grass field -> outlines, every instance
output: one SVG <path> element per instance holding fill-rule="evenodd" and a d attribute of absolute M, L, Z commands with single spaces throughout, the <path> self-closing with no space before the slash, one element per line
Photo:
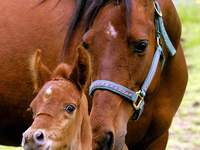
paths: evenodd
<path fill-rule="evenodd" d="M 178 111 L 170 129 L 170 135 L 167 150 L 200 150 L 200 10 L 200 4 L 198 0 L 196 4 L 180 4 L 178 8 L 179 14 L 181 18 L 183 26 L 183 46 L 185 50 L 185 53 L 189 70 L 189 80 L 185 96 L 181 105 Z M 0 146 L 0 150 L 19 150 L 22 148 L 17 148 Z"/>
<path fill-rule="evenodd" d="M 10 147 L 4 146 L 0 146 L 0 150 L 21 150 L 23 149 L 19 147 L 15 148 L 17 147 Z"/>

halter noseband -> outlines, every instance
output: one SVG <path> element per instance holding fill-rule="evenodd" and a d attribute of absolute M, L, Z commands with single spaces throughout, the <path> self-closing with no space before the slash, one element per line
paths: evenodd
<path fill-rule="evenodd" d="M 107 90 L 115 93 L 123 97 L 132 102 L 132 104 L 135 110 L 133 117 L 134 120 L 138 120 L 142 113 L 144 108 L 144 99 L 146 95 L 146 93 L 152 81 L 157 69 L 160 59 L 162 68 L 165 62 L 165 57 L 163 51 L 163 50 L 160 44 L 160 40 L 161 36 L 162 36 L 171 56 L 175 56 L 176 50 L 173 45 L 169 38 L 169 37 L 165 29 L 163 20 L 162 15 L 161 9 L 157 1 L 153 1 L 156 14 L 155 22 L 156 24 L 156 37 L 157 43 L 156 50 L 154 54 L 151 66 L 146 78 L 143 83 L 139 91 L 136 92 L 129 89 L 123 86 L 108 80 L 97 80 L 93 82 L 92 83 L 89 89 L 89 95 L 91 95 L 97 90 Z"/>

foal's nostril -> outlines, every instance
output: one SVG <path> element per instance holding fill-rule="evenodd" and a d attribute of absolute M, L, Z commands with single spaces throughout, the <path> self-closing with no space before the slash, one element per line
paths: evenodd
<path fill-rule="evenodd" d="M 108 132 L 105 136 L 104 139 L 104 143 L 103 141 L 104 145 L 103 143 L 104 147 L 103 145 L 103 150 L 111 150 L 113 146 L 114 139 L 113 138 L 113 133 L 112 132 Z"/>
<path fill-rule="evenodd" d="M 45 142 L 45 135 L 43 131 L 39 130 L 37 131 L 33 134 L 33 138 L 36 144 L 39 145 L 43 145 Z"/>

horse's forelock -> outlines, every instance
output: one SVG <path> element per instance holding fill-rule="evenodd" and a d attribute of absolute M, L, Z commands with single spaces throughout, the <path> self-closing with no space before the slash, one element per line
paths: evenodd
<path fill-rule="evenodd" d="M 87 31 L 93 23 L 95 19 L 95 18 L 99 11 L 105 4 L 109 2 L 113 2 L 116 5 L 120 5 L 118 4 L 122 1 L 120 0 L 88 0 L 86 4 L 86 8 L 84 16 L 84 21 L 85 31 Z"/>
<path fill-rule="evenodd" d="M 127 28 L 128 30 L 131 25 L 131 0 L 125 0 L 125 4 L 126 14 L 126 20 Z"/>
<path fill-rule="evenodd" d="M 64 41 L 63 52 L 61 58 L 61 60 L 63 63 L 66 56 L 66 52 L 70 44 L 70 40 L 73 38 L 73 34 L 78 24 L 81 19 L 87 0 L 76 0 L 76 7 L 72 18 L 68 29 L 66 33 Z"/>
<path fill-rule="evenodd" d="M 89 28 L 92 24 L 100 8 L 108 1 L 110 0 L 95 0 L 91 1 L 93 0 L 88 0 L 87 5 L 86 3 L 86 8 L 84 18 L 84 22 L 85 30 L 88 30 Z"/>
<path fill-rule="evenodd" d="M 117 5 L 122 1 L 120 0 L 77 0 L 76 3 L 76 8 L 73 16 L 71 20 L 70 25 L 66 34 L 64 42 L 63 50 L 61 58 L 62 58 L 61 61 L 64 62 L 66 56 L 67 50 L 70 44 L 71 39 L 73 38 L 73 34 L 76 29 L 76 28 L 80 22 L 83 16 L 84 23 L 84 27 L 85 31 L 89 29 L 89 28 L 92 24 L 95 19 L 95 18 L 101 7 L 105 5 L 106 3 L 111 2 L 112 2 Z M 129 6 L 127 3 L 127 8 L 129 8 Z M 43 2 L 47 1 L 45 0 L 41 1 Z M 124 0 L 127 1 L 131 1 L 129 0 Z M 128 12 L 127 15 L 128 17 Z"/>

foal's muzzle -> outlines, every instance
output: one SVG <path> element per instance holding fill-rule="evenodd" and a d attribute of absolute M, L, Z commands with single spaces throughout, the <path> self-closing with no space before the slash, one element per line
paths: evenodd
<path fill-rule="evenodd" d="M 26 150 L 48 150 L 49 148 L 49 146 L 47 144 L 45 132 L 42 130 L 37 130 L 33 132 L 27 131 L 23 134 L 22 145 L 23 149 Z"/>

